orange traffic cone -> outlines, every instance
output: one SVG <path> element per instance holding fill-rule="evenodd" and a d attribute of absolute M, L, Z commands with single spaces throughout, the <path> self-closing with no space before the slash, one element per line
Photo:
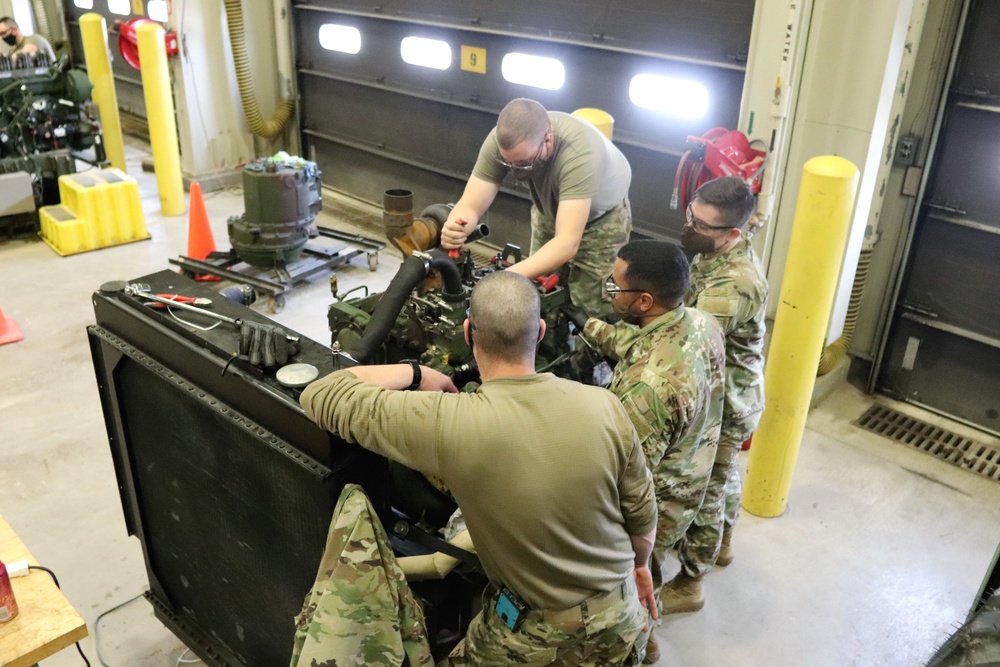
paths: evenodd
<path fill-rule="evenodd" d="M 0 310 L 0 345 L 19 341 L 24 338 L 22 331 L 14 320 L 9 318 L 4 317 L 2 310 Z"/>
<path fill-rule="evenodd" d="M 206 259 L 210 253 L 217 251 L 212 231 L 209 222 L 199 182 L 192 182 L 190 189 L 189 216 L 189 226 L 187 256 L 192 259 L 201 261 Z M 215 281 L 221 279 L 215 276 L 199 274 L 194 277 L 200 281 Z"/>

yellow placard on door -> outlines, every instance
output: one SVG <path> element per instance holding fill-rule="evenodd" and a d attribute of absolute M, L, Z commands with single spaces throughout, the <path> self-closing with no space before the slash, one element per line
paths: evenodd
<path fill-rule="evenodd" d="M 487 53 L 485 48 L 461 45 L 461 70 L 484 74 L 486 73 L 486 61 Z"/>

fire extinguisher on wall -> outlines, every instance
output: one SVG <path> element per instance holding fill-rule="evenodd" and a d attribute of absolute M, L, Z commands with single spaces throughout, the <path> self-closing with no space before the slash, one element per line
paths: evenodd
<path fill-rule="evenodd" d="M 670 204 L 670 209 L 686 208 L 698 187 L 711 180 L 725 176 L 736 176 L 745 180 L 755 195 L 760 191 L 762 174 L 766 163 L 767 150 L 752 148 L 752 143 L 764 143 L 757 140 L 752 142 L 740 131 L 718 127 L 710 130 L 700 137 L 687 136 L 687 149 L 682 156 L 676 172 Z"/>

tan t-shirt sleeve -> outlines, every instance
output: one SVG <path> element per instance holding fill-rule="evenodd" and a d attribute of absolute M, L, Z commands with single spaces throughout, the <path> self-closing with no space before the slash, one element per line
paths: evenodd
<path fill-rule="evenodd" d="M 496 136 L 496 127 L 489 134 L 482 145 L 475 165 L 472 172 L 474 176 L 490 183 L 499 184 L 506 178 L 508 170 L 499 163 L 500 156 Z"/>
<path fill-rule="evenodd" d="M 620 428 L 620 432 L 630 434 L 623 444 L 624 450 L 624 464 L 619 481 L 620 502 L 626 530 L 630 535 L 646 535 L 655 528 L 657 519 L 657 509 L 652 475 L 647 465 L 639 439 L 622 410 Z"/>
<path fill-rule="evenodd" d="M 439 392 L 408 392 L 389 390 L 361 381 L 348 371 L 339 371 L 310 384 L 302 393 L 300 402 L 307 416 L 325 430 L 411 468 L 436 476 L 440 475 L 438 455 L 438 425 L 439 405 L 444 394 Z"/>

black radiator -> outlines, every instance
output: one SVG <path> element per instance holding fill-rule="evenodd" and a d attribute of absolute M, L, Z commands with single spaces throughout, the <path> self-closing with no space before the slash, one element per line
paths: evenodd
<path fill-rule="evenodd" d="M 209 665 L 287 665 L 292 651 L 295 618 L 314 579 L 334 506 L 345 482 L 361 483 L 385 521 L 388 509 L 386 461 L 317 428 L 298 407 L 297 391 L 281 387 L 270 373 L 264 374 L 231 356 L 238 346 L 237 328 L 224 322 L 210 331 L 196 331 L 124 292 L 94 293 L 96 325 L 87 328 L 128 532 L 141 540 L 150 584 L 149 597 L 159 618 Z M 175 293 L 212 298 L 212 310 L 234 318 L 268 321 L 264 317 L 176 273 L 165 271 L 136 280 L 150 285 L 153 293 Z M 329 349 L 303 337 L 297 361 L 314 364 L 323 375 L 333 370 Z M 180 317 L 204 324 L 207 318 L 176 311 Z"/>

